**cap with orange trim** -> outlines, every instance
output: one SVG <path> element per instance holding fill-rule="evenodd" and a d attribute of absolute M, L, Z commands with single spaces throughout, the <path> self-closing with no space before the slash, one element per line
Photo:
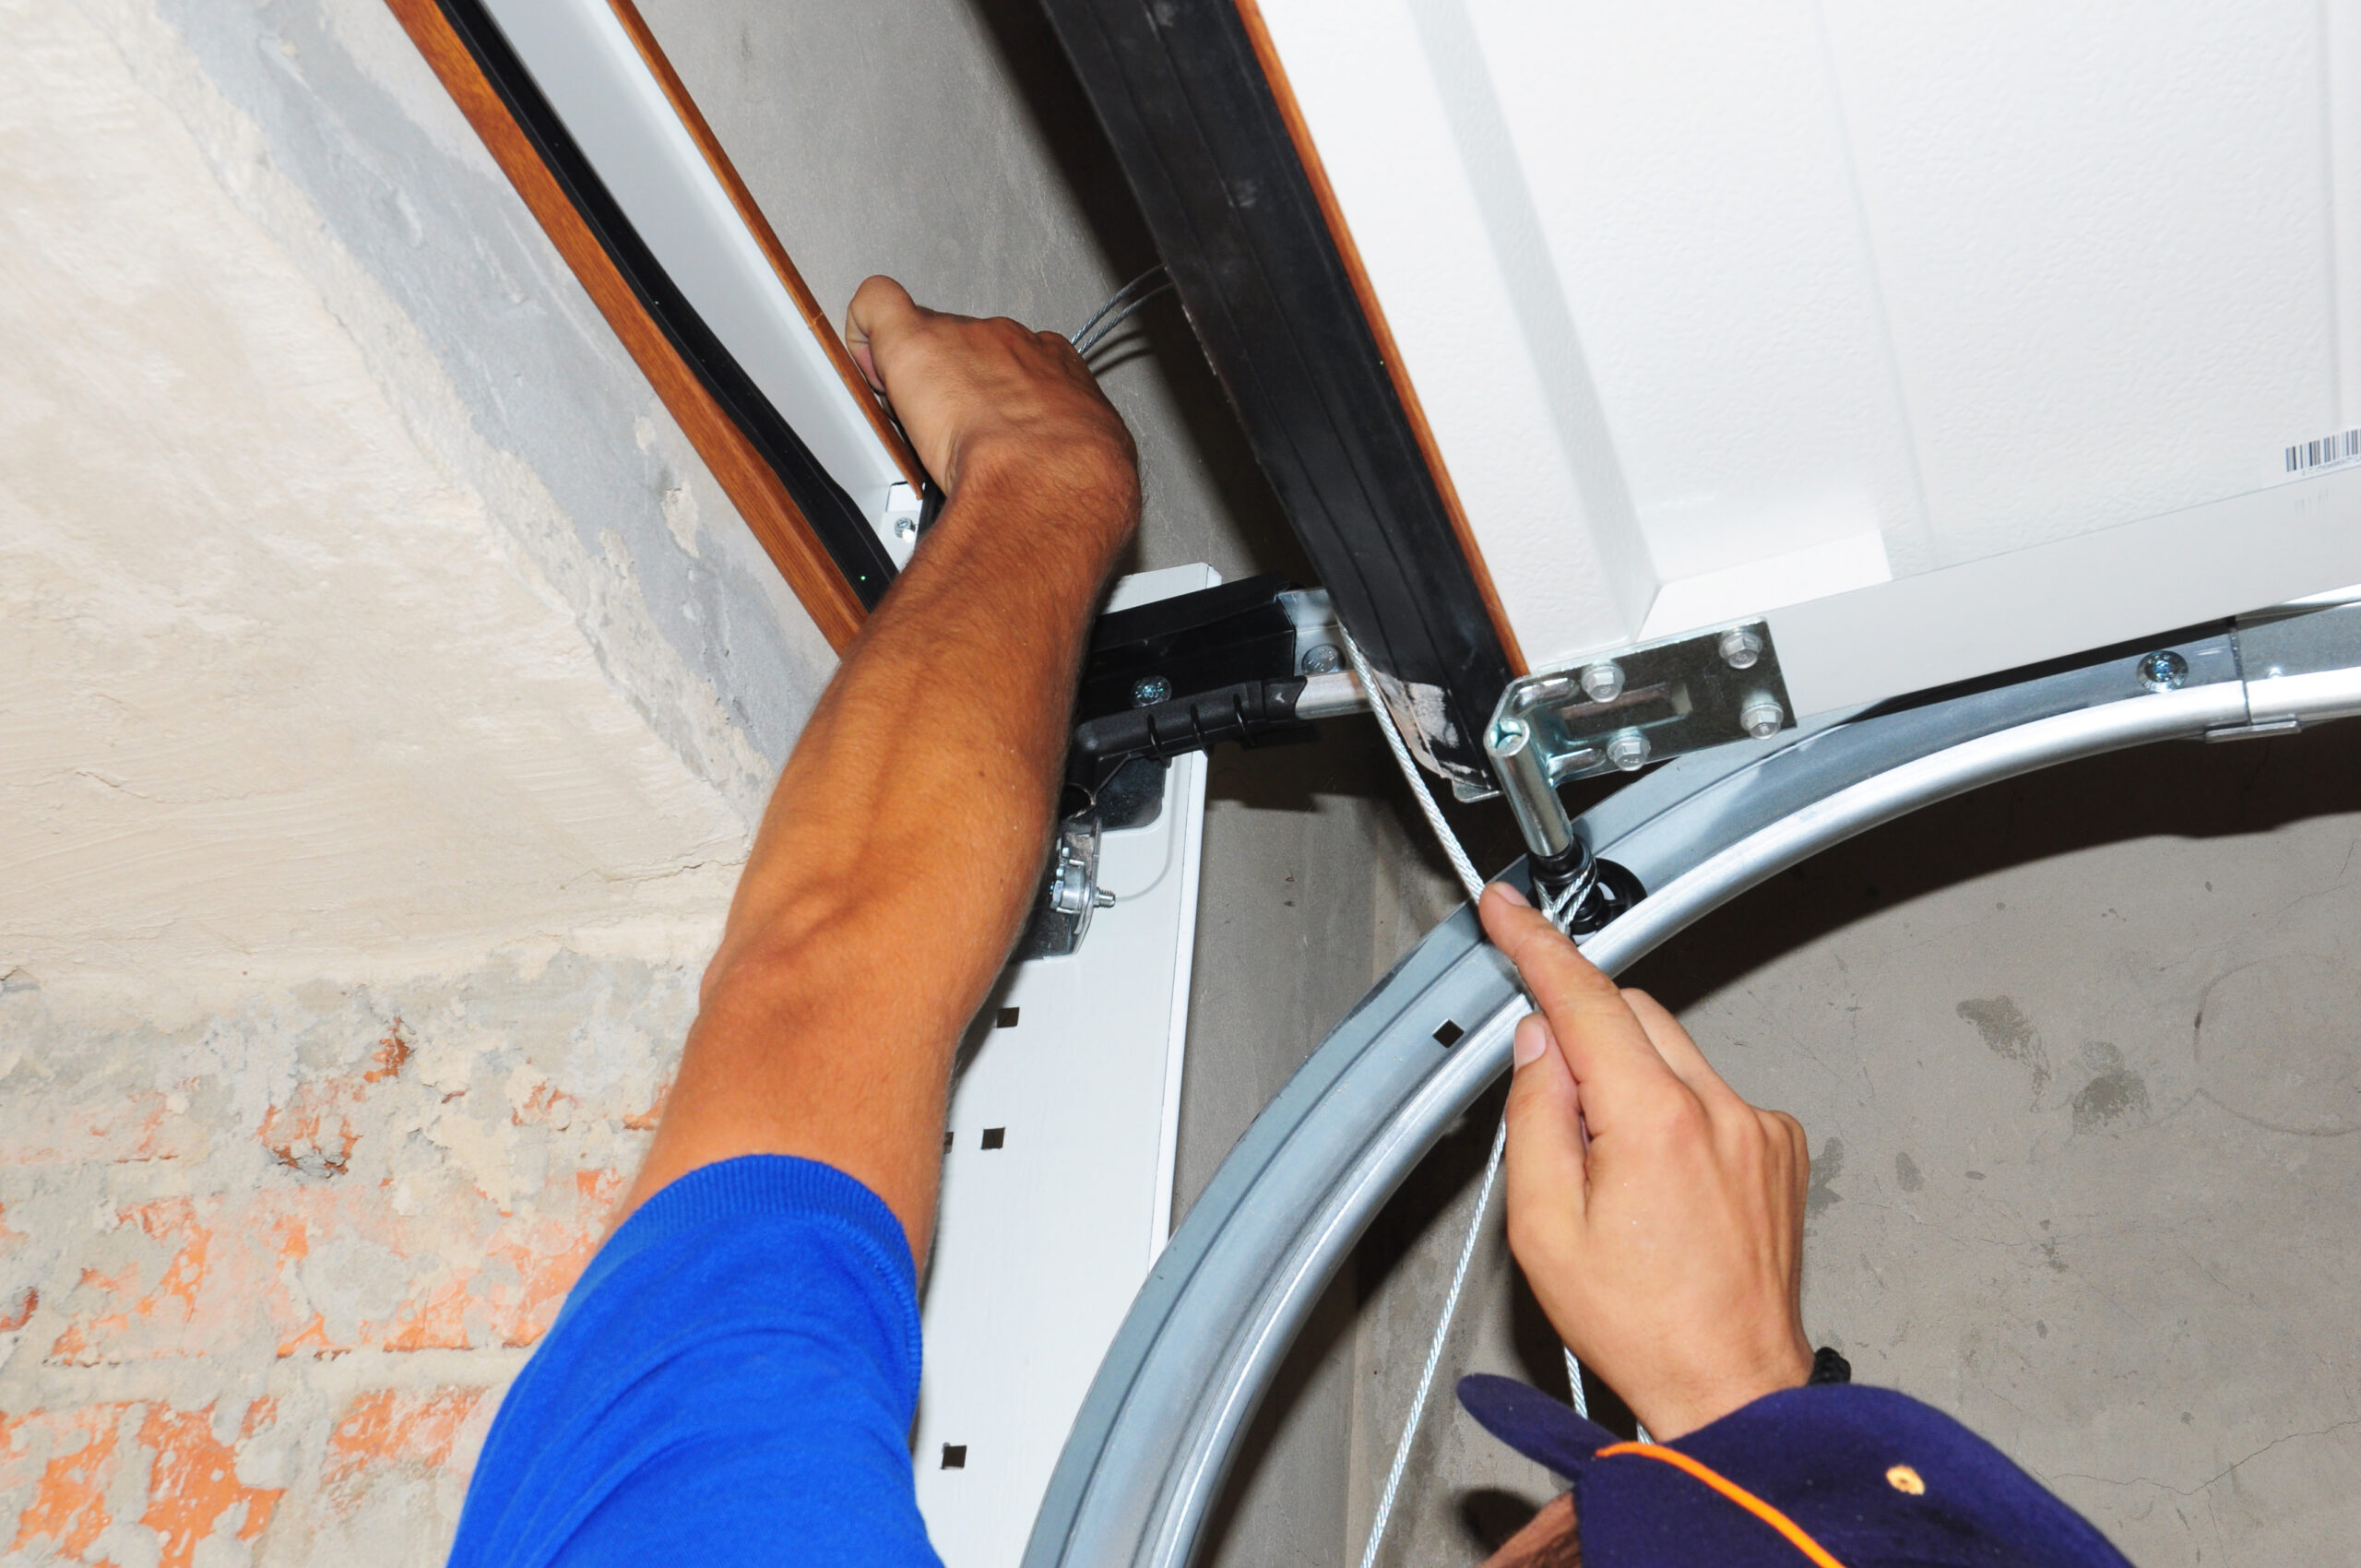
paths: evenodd
<path fill-rule="evenodd" d="M 1470 1414 L 1494 1436 L 1572 1480 L 1584 1568 L 2130 1568 L 2127 1561 L 2098 1531 L 1994 1448 L 1953 1420 L 1895 1391 L 1847 1384 L 1808 1386 L 1770 1395 L 1668 1444 L 1626 1443 L 1530 1385 L 1479 1373 L 1461 1380 L 1458 1396 Z"/>

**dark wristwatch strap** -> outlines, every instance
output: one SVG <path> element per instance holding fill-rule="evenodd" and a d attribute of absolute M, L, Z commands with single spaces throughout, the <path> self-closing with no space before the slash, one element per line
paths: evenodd
<path fill-rule="evenodd" d="M 1853 1376 L 1849 1361 L 1833 1347 L 1821 1347 L 1815 1353 L 1811 1369 L 1807 1381 L 1808 1385 L 1848 1384 Z"/>

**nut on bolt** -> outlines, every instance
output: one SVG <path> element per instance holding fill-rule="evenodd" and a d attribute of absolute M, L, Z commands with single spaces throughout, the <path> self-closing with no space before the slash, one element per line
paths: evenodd
<path fill-rule="evenodd" d="M 896 519 L 894 525 L 894 530 L 897 538 L 903 540 L 913 540 L 920 529 L 917 518 L 907 516 Z"/>
<path fill-rule="evenodd" d="M 1760 659 L 1764 648 L 1763 640 L 1760 634 L 1750 628 L 1737 628 L 1725 633 L 1718 641 L 1718 652 L 1725 662 L 1732 669 L 1743 671 L 1753 667 Z"/>
<path fill-rule="evenodd" d="M 1607 747 L 1607 758 L 1619 771 L 1634 772 L 1645 765 L 1652 751 L 1651 743 L 1646 735 L 1639 731 L 1628 729 L 1619 732 L 1609 741 Z"/>
<path fill-rule="evenodd" d="M 1584 694 L 1595 703 L 1611 702 L 1622 692 L 1625 683 L 1624 673 L 1619 665 L 1609 659 L 1589 665 L 1581 671 L 1580 683 Z"/>
<path fill-rule="evenodd" d="M 1141 678 L 1135 684 L 1132 693 L 1132 700 L 1134 707 L 1145 707 L 1157 705 L 1169 699 L 1172 694 L 1171 683 L 1168 678 L 1158 674 Z"/>
<path fill-rule="evenodd" d="M 1749 699 L 1740 711 L 1739 723 L 1749 735 L 1757 739 L 1767 738 L 1779 731 L 1786 719 L 1782 704 L 1766 695 L 1759 695 Z"/>

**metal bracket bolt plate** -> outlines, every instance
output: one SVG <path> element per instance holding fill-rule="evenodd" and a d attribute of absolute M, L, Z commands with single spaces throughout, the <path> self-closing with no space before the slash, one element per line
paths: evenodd
<path fill-rule="evenodd" d="M 873 528 L 897 571 L 908 566 L 915 549 L 924 517 L 924 500 L 916 488 L 905 481 L 896 481 L 890 486 Z"/>
<path fill-rule="evenodd" d="M 1094 818 L 1082 817 L 1061 823 L 1053 857 L 1029 925 L 1020 940 L 1015 956 L 1021 961 L 1072 954 L 1082 944 L 1096 910 L 1113 906 L 1117 897 L 1097 885 L 1102 826 Z"/>
<path fill-rule="evenodd" d="M 1554 788 L 1565 780 L 1617 771 L 1634 772 L 1655 761 L 1749 738 L 1762 740 L 1793 724 L 1792 709 L 1767 624 L 1754 621 L 1633 647 L 1569 670 L 1538 673 L 1514 682 L 1505 690 L 1486 733 L 1486 749 L 1532 851 L 1543 857 L 1562 856 L 1572 842 L 1572 827 Z"/>

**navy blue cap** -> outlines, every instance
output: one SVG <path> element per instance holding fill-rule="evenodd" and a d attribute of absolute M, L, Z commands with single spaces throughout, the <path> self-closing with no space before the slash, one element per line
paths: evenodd
<path fill-rule="evenodd" d="M 2130 1568 L 2127 1561 L 2098 1531 L 1994 1448 L 1950 1417 L 1894 1391 L 1848 1384 L 1804 1386 L 1767 1396 L 1668 1444 L 1626 1443 L 1537 1390 L 1511 1379 L 1477 1374 L 1457 1385 L 1462 1405 L 1492 1435 L 1571 1480 L 1584 1568 Z"/>

